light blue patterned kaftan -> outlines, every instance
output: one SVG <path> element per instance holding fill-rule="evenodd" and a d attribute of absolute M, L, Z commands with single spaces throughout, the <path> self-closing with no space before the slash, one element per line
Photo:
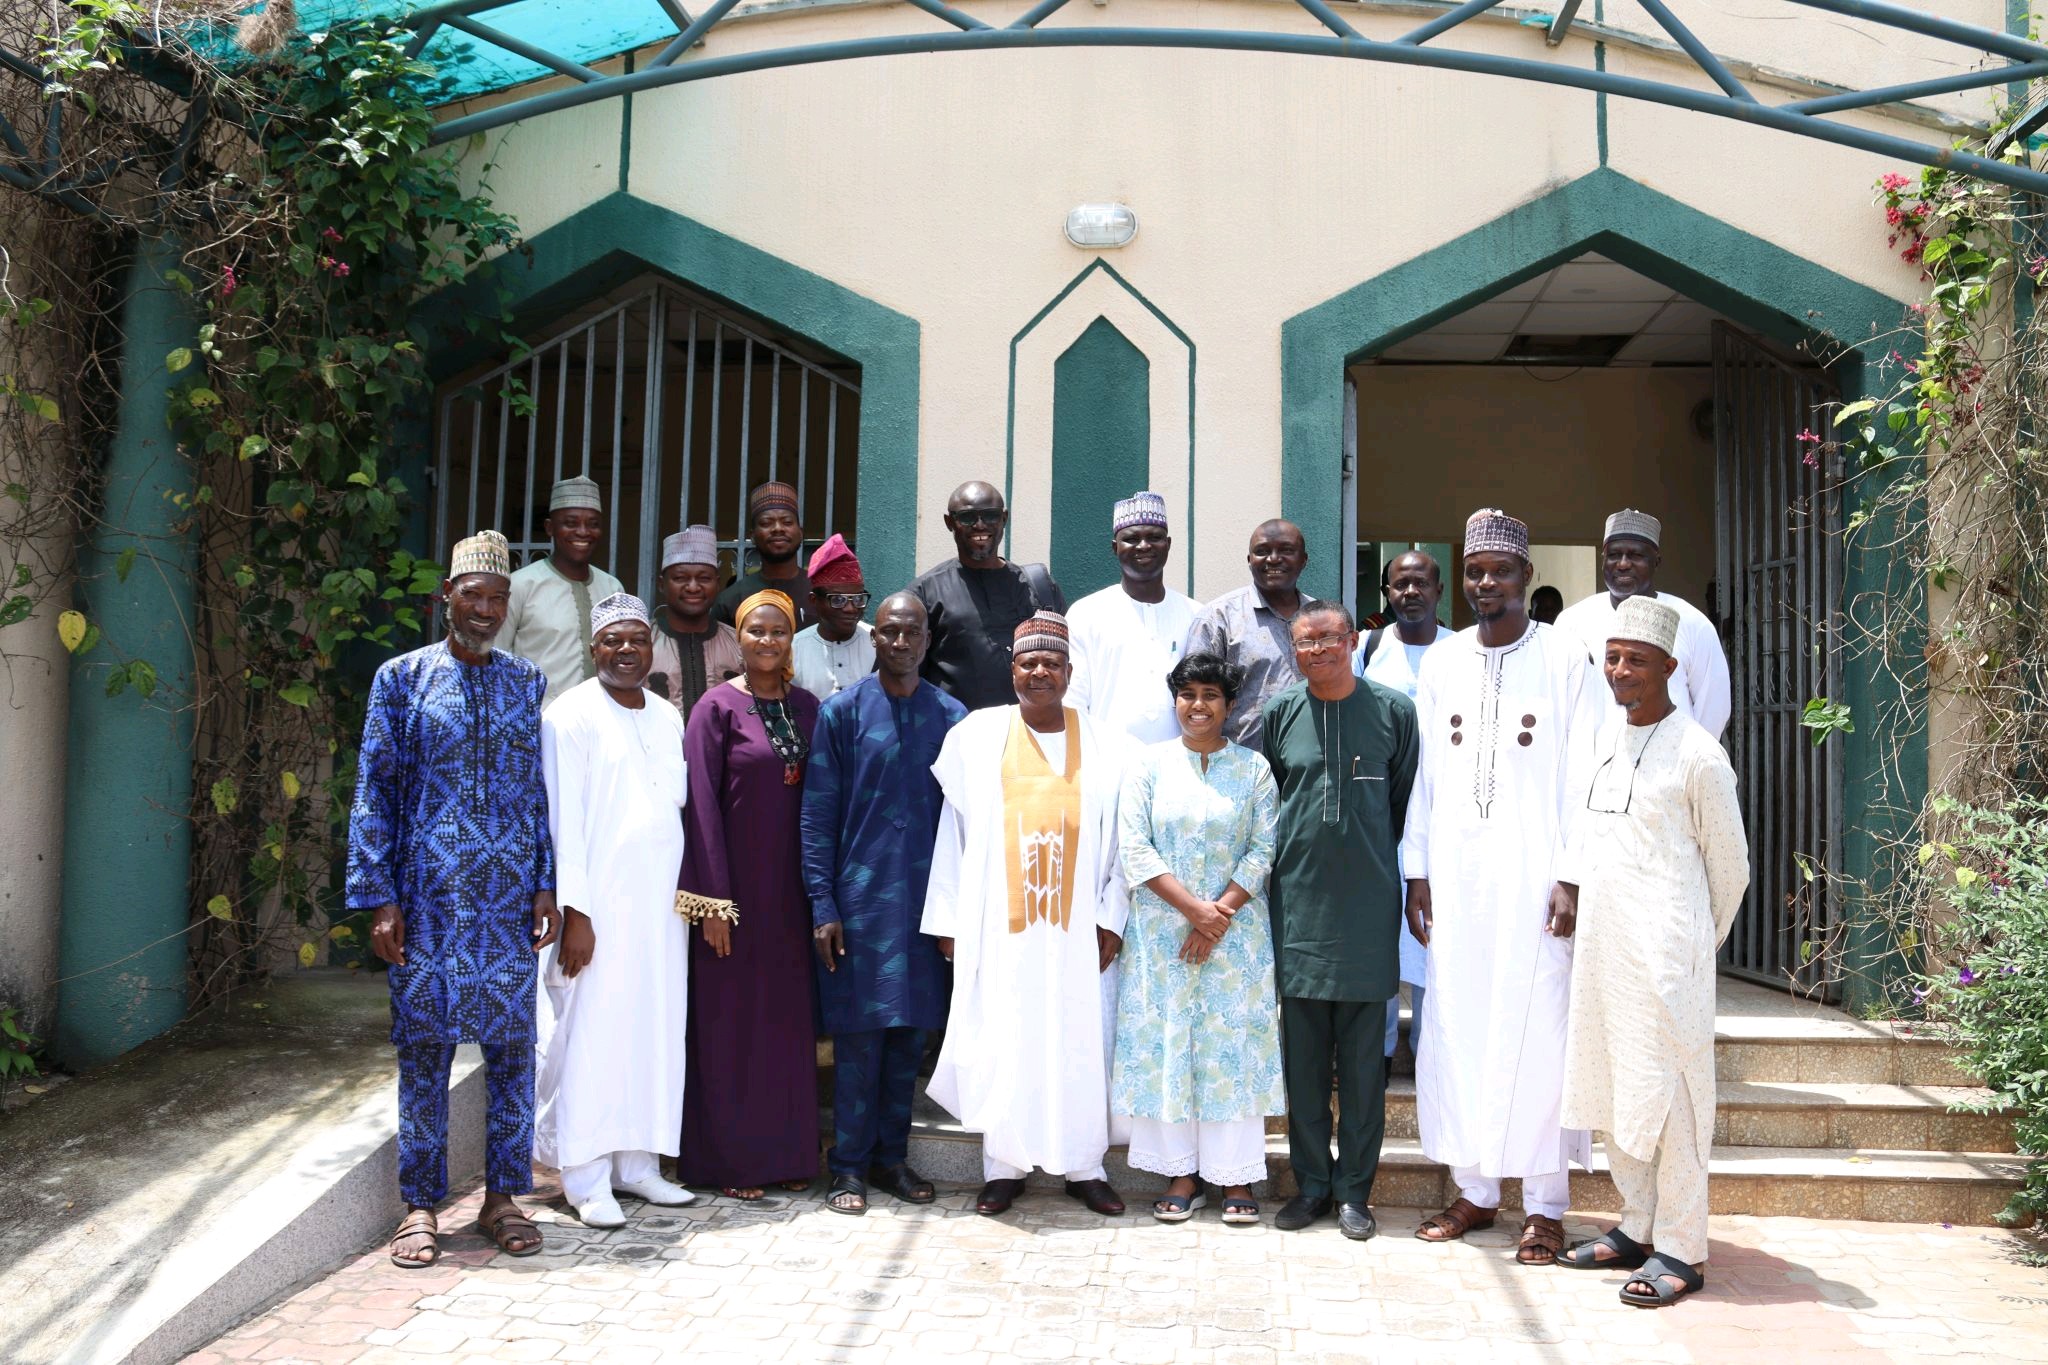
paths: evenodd
<path fill-rule="evenodd" d="M 1176 739 L 1146 747 L 1127 772 L 1119 805 L 1122 863 L 1134 903 L 1120 960 L 1120 990 L 1111 1092 L 1111 1112 L 1172 1123 L 1240 1120 L 1285 1113 L 1273 945 L 1265 894 L 1275 843 L 1278 793 L 1264 757 L 1235 743 L 1210 756 L 1206 774 L 1200 756 Z M 1233 879 L 1251 895 L 1204 965 L 1179 961 L 1189 922 L 1143 883 L 1168 873 L 1205 900 L 1219 897 Z"/>

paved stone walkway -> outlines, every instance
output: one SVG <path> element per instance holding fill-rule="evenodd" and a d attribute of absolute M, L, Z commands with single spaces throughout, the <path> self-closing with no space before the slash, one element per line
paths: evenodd
<path fill-rule="evenodd" d="M 538 1209 L 547 1249 L 524 1260 L 497 1255 L 471 1227 L 480 1196 L 473 1190 L 444 1215 L 444 1261 L 435 1269 L 400 1271 L 380 1251 L 361 1256 L 191 1357 L 189 1361 L 594 1361 L 598 1362 L 917 1361 L 929 1365 L 1007 1361 L 1252 1362 L 1753 1362 L 1790 1365 L 1956 1358 L 2048 1362 L 2048 1272 L 2024 1265 L 2018 1240 L 1996 1230 L 1738 1217 L 1714 1219 L 1709 1291 L 1675 1308 L 1648 1313 L 1616 1302 L 1622 1275 L 1515 1267 L 1505 1226 L 1441 1248 L 1413 1240 L 1418 1210 L 1380 1209 L 1381 1237 L 1363 1246 L 1344 1241 L 1329 1222 L 1303 1234 L 1221 1226 L 1212 1207 L 1176 1228 L 1142 1214 L 1099 1219 L 1056 1192 L 1031 1191 L 1004 1219 L 977 1218 L 963 1189 L 919 1210 L 880 1197 L 861 1220 L 826 1212 L 815 1194 L 747 1207 L 719 1197 L 676 1211 L 627 1202 L 629 1226 L 606 1233 L 585 1229 L 555 1203 Z M 1601 1226 L 1571 1219 L 1573 1241 Z"/>

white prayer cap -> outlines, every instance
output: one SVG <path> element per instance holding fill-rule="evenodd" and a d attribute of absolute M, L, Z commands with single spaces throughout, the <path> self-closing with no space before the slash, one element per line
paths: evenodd
<path fill-rule="evenodd" d="M 1165 500 L 1160 494 L 1150 491 L 1138 491 L 1129 498 L 1117 501 L 1114 505 L 1113 518 L 1113 532 L 1138 525 L 1168 526 Z"/>
<path fill-rule="evenodd" d="M 1679 613 L 1672 607 L 1652 597 L 1633 596 L 1624 600 L 1617 609 L 1614 623 L 1609 632 L 1609 640 L 1623 640 L 1649 644 L 1669 655 L 1674 655 L 1680 620 Z"/>
<path fill-rule="evenodd" d="M 451 552 L 448 574 L 451 581 L 468 574 L 484 573 L 507 577 L 511 574 L 510 550 L 506 537 L 494 530 L 484 530 L 458 542 Z"/>
<path fill-rule="evenodd" d="M 647 607 L 638 597 L 621 591 L 610 595 L 593 606 L 591 613 L 591 633 L 593 641 L 608 626 L 624 621 L 638 621 L 651 627 L 651 616 Z"/>
<path fill-rule="evenodd" d="M 716 531 L 708 525 L 697 524 L 664 538 L 661 569 L 678 564 L 699 564 L 717 567 L 719 563 Z"/>
<path fill-rule="evenodd" d="M 549 508 L 550 513 L 560 510 L 577 509 L 602 510 L 599 485 L 593 479 L 579 475 L 563 479 L 554 484 L 550 497 Z"/>
<path fill-rule="evenodd" d="M 1463 551 L 1466 555 L 1477 553 L 1506 553 L 1515 555 L 1527 561 L 1529 557 L 1529 532 L 1526 524 L 1498 509 L 1481 509 L 1469 517 L 1465 531 Z"/>
<path fill-rule="evenodd" d="M 1661 546 L 1661 523 L 1659 519 L 1647 513 L 1634 509 L 1624 509 L 1611 515 L 1605 523 L 1603 542 L 1619 537 L 1640 539 L 1654 546 Z"/>

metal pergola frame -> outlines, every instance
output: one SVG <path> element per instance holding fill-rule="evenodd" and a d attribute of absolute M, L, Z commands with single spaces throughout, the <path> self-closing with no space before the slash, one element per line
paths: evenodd
<path fill-rule="evenodd" d="M 1013 22 L 997 28 L 945 0 L 906 0 L 940 22 L 931 32 L 808 43 L 738 54 L 685 57 L 734 14 L 741 0 L 717 0 L 695 18 L 676 0 L 657 0 L 676 33 L 649 62 L 635 70 L 609 74 L 506 34 L 477 17 L 521 0 L 445 0 L 410 15 L 414 53 L 423 52 L 439 30 L 450 27 L 577 82 L 443 122 L 435 137 L 444 142 L 602 99 L 729 75 L 869 57 L 965 51 L 1073 47 L 1171 48 L 1292 54 L 1372 61 L 1534 81 L 1706 113 L 1920 164 L 1947 167 L 2030 192 L 2048 193 L 2048 174 L 2027 165 L 1846 124 L 1826 115 L 1905 104 L 1925 97 L 2002 85 L 2021 87 L 2048 74 L 2048 47 L 2029 38 L 1968 25 L 1881 0 L 1784 0 L 1789 3 L 1955 44 L 1989 59 L 1987 66 L 1960 74 L 1766 104 L 1660 0 L 1639 0 L 1684 57 L 1717 88 L 1713 91 L 1606 71 L 1432 45 L 1434 41 L 1477 18 L 1510 8 L 1498 0 L 1464 0 L 1391 40 L 1367 39 L 1326 0 L 1293 0 L 1328 32 L 1311 33 L 1107 25 L 1047 26 L 1069 0 L 1041 0 Z M 1577 19 L 1581 0 L 1564 0 L 1555 15 L 1526 11 L 1518 18 L 1543 21 L 1550 47 L 1573 31 L 1601 32 Z"/>
<path fill-rule="evenodd" d="M 2030 164 L 2027 123 L 2048 122 L 2048 107 L 1999 134 L 1988 155 L 1844 123 L 1828 116 L 1856 110 L 1883 110 L 1919 122 L 1972 131 L 1912 101 L 1970 90 L 2007 85 L 2017 96 L 2048 73 L 2048 46 L 2016 34 L 1976 27 L 1882 0 L 1783 0 L 1787 4 L 1951 43 L 1985 62 L 1972 71 L 1861 90 L 1831 88 L 1786 102 L 1766 105 L 1751 88 L 1762 72 L 1714 54 L 1661 0 L 1637 0 L 1669 37 L 1672 47 L 1580 19 L 1581 0 L 1564 0 L 1556 12 L 1519 10 L 1498 0 L 1466 0 L 1462 3 L 1368 3 L 1365 12 L 1408 12 L 1424 19 L 1403 35 L 1385 40 L 1367 38 L 1337 11 L 1343 0 L 1291 0 L 1325 31 L 1293 32 L 1103 24 L 1048 25 L 1069 0 L 1041 0 L 1009 24 L 996 28 L 947 0 L 905 0 L 934 19 L 932 31 L 803 43 L 732 54 L 694 53 L 723 25 L 754 16 L 736 0 L 716 0 L 694 18 L 679 0 L 654 0 L 673 35 L 648 62 L 633 69 L 605 73 L 588 64 L 608 54 L 566 55 L 507 32 L 481 17 L 519 5 L 524 0 L 443 0 L 404 15 L 414 56 L 423 53 L 446 30 L 574 82 L 444 120 L 434 138 L 444 144 L 526 119 L 611 98 L 724 76 L 871 57 L 1039 48 L 1162 48 L 1289 54 L 1385 63 L 1531 81 L 1699 112 L 1931 167 L 1944 167 L 2032 193 L 2048 194 L 2048 173 Z M 1552 48 L 1569 35 L 1653 47 L 1707 78 L 1713 90 L 1556 62 L 1445 47 L 1435 41 L 1480 18 L 1539 27 Z M 63 121 L 72 96 L 51 90 L 43 127 L 25 135 L 0 116 L 0 181 L 94 213 L 89 193 L 128 167 L 103 168 L 66 178 L 61 161 Z M 48 76 L 30 59 L 0 47 L 0 69 L 50 87 Z M 160 178 L 181 175 L 191 153 L 190 132 L 180 146 L 163 149 Z M 156 77 L 179 94 L 175 71 Z M 134 51 L 149 56 L 150 44 L 139 37 Z M 187 127 L 196 131 L 203 108 Z"/>

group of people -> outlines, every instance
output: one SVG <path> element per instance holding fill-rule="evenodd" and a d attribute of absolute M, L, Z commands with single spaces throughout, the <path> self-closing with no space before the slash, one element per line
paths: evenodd
<path fill-rule="evenodd" d="M 535 1160 L 560 1169 L 565 1200 L 593 1227 L 623 1222 L 617 1195 L 681 1205 L 703 1186 L 746 1201 L 811 1186 L 819 1171 L 816 1038 L 830 1036 L 834 1058 L 825 1208 L 857 1216 L 877 1191 L 914 1204 L 935 1196 L 907 1159 L 912 1107 L 930 1033 L 944 1031 L 925 1091 L 983 1142 L 982 1215 L 1007 1212 L 1037 1168 L 1098 1214 L 1125 1212 L 1103 1164 L 1112 1143 L 1165 1181 L 1152 1216 L 1185 1222 L 1217 1191 L 1224 1223 L 1259 1223 L 1268 1117 L 1285 1116 L 1295 1194 L 1273 1222 L 1297 1230 L 1334 1215 L 1345 1236 L 1368 1239 L 1401 983 L 1410 984 L 1422 1148 L 1450 1168 L 1460 1196 L 1416 1233 L 1443 1242 L 1494 1222 L 1504 1177 L 1523 1182 L 1520 1263 L 1629 1269 L 1623 1300 L 1658 1307 L 1700 1287 L 1706 1251 L 1706 1157 L 1713 1124 L 1713 955 L 1747 887 L 1746 843 L 1720 730 L 1728 718 L 1727 666 L 1705 617 L 1654 586 L 1662 527 L 1632 509 L 1609 518 L 1602 548 L 1606 589 L 1545 625 L 1531 619 L 1528 528 L 1491 508 L 1467 523 L 1459 575 L 1477 625 L 1455 635 L 1438 623 L 1443 569 L 1419 550 L 1393 559 L 1381 580 L 1391 620 L 1362 640 L 1348 609 L 1299 591 L 1309 554 L 1298 527 L 1269 520 L 1251 534 L 1248 585 L 1201 606 L 1164 583 L 1172 543 L 1163 499 L 1143 491 L 1114 505 L 1110 541 L 1120 581 L 1071 605 L 1043 568 L 1004 559 L 1001 492 L 971 481 L 947 501 L 955 556 L 872 606 L 857 555 L 835 534 L 804 563 L 797 492 L 773 482 L 752 491 L 748 532 L 760 565 L 722 588 L 716 533 L 693 525 L 666 539 L 652 611 L 593 563 L 602 529 L 597 484 L 572 477 L 551 491 L 547 555 L 514 572 L 505 538 L 484 530 L 455 546 L 445 584 L 446 638 L 382 665 L 371 690 L 351 826 L 347 906 L 371 913 L 371 947 L 389 965 L 400 1072 L 401 1267 L 437 1259 L 450 1063 L 457 1042 L 482 1044 L 489 1114 L 483 1232 L 515 1256 L 538 1250 L 541 1233 L 519 1206 Z M 1625 1211 L 1610 1234 L 1567 1251 L 1568 1164 L 1589 1160 L 1589 1130 L 1602 1133 Z"/>

